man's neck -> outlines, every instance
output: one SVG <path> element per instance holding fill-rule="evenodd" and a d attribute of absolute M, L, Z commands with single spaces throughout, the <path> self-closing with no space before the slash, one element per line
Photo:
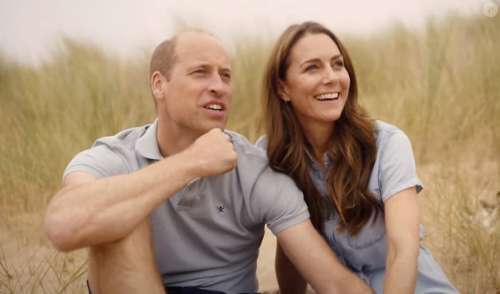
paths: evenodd
<path fill-rule="evenodd" d="M 174 125 L 168 123 L 164 121 L 160 118 L 158 118 L 158 123 L 156 136 L 159 150 L 162 156 L 165 157 L 181 152 L 191 145 L 200 135 L 200 134 L 182 129 Z"/>

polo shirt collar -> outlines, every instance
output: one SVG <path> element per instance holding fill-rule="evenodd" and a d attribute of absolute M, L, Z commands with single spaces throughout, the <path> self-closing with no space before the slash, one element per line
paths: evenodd
<path fill-rule="evenodd" d="M 328 170 L 332 165 L 333 161 L 331 157 L 327 151 L 323 156 L 323 160 L 324 166 L 323 169 L 320 164 L 319 164 L 311 153 L 308 149 L 309 148 L 305 148 L 306 157 L 310 166 L 312 169 L 317 171 Z"/>
<path fill-rule="evenodd" d="M 142 136 L 137 140 L 135 148 L 137 153 L 138 153 L 145 158 L 153 160 L 161 160 L 163 157 L 159 150 L 157 139 L 157 130 L 158 120 L 156 119 L 152 124 L 148 125 L 146 130 Z"/>

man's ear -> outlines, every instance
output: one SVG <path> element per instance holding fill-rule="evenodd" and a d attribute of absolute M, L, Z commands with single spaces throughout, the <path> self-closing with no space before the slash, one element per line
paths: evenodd
<path fill-rule="evenodd" d="M 279 81 L 278 90 L 279 98 L 283 100 L 283 101 L 287 103 L 290 102 L 290 97 L 288 94 L 288 90 L 286 84 L 282 81 L 281 80 Z"/>
<path fill-rule="evenodd" d="M 155 99 L 162 99 L 165 88 L 166 79 L 164 77 L 159 71 L 155 71 L 151 76 L 151 90 Z"/>

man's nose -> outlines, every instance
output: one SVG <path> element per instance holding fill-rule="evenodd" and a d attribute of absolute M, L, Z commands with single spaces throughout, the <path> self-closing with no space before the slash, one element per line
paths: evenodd
<path fill-rule="evenodd" d="M 209 90 L 211 94 L 218 98 L 220 98 L 226 95 L 230 92 L 231 87 L 229 83 L 224 81 L 222 77 L 218 74 L 214 74 L 210 82 L 209 86 Z"/>

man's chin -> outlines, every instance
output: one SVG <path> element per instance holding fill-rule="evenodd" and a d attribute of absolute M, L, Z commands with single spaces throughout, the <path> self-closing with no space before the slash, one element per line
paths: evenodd
<path fill-rule="evenodd" d="M 207 125 L 202 129 L 203 134 L 215 128 L 217 128 L 222 129 L 222 130 L 226 128 L 226 124 L 224 123 L 216 123 Z"/>

